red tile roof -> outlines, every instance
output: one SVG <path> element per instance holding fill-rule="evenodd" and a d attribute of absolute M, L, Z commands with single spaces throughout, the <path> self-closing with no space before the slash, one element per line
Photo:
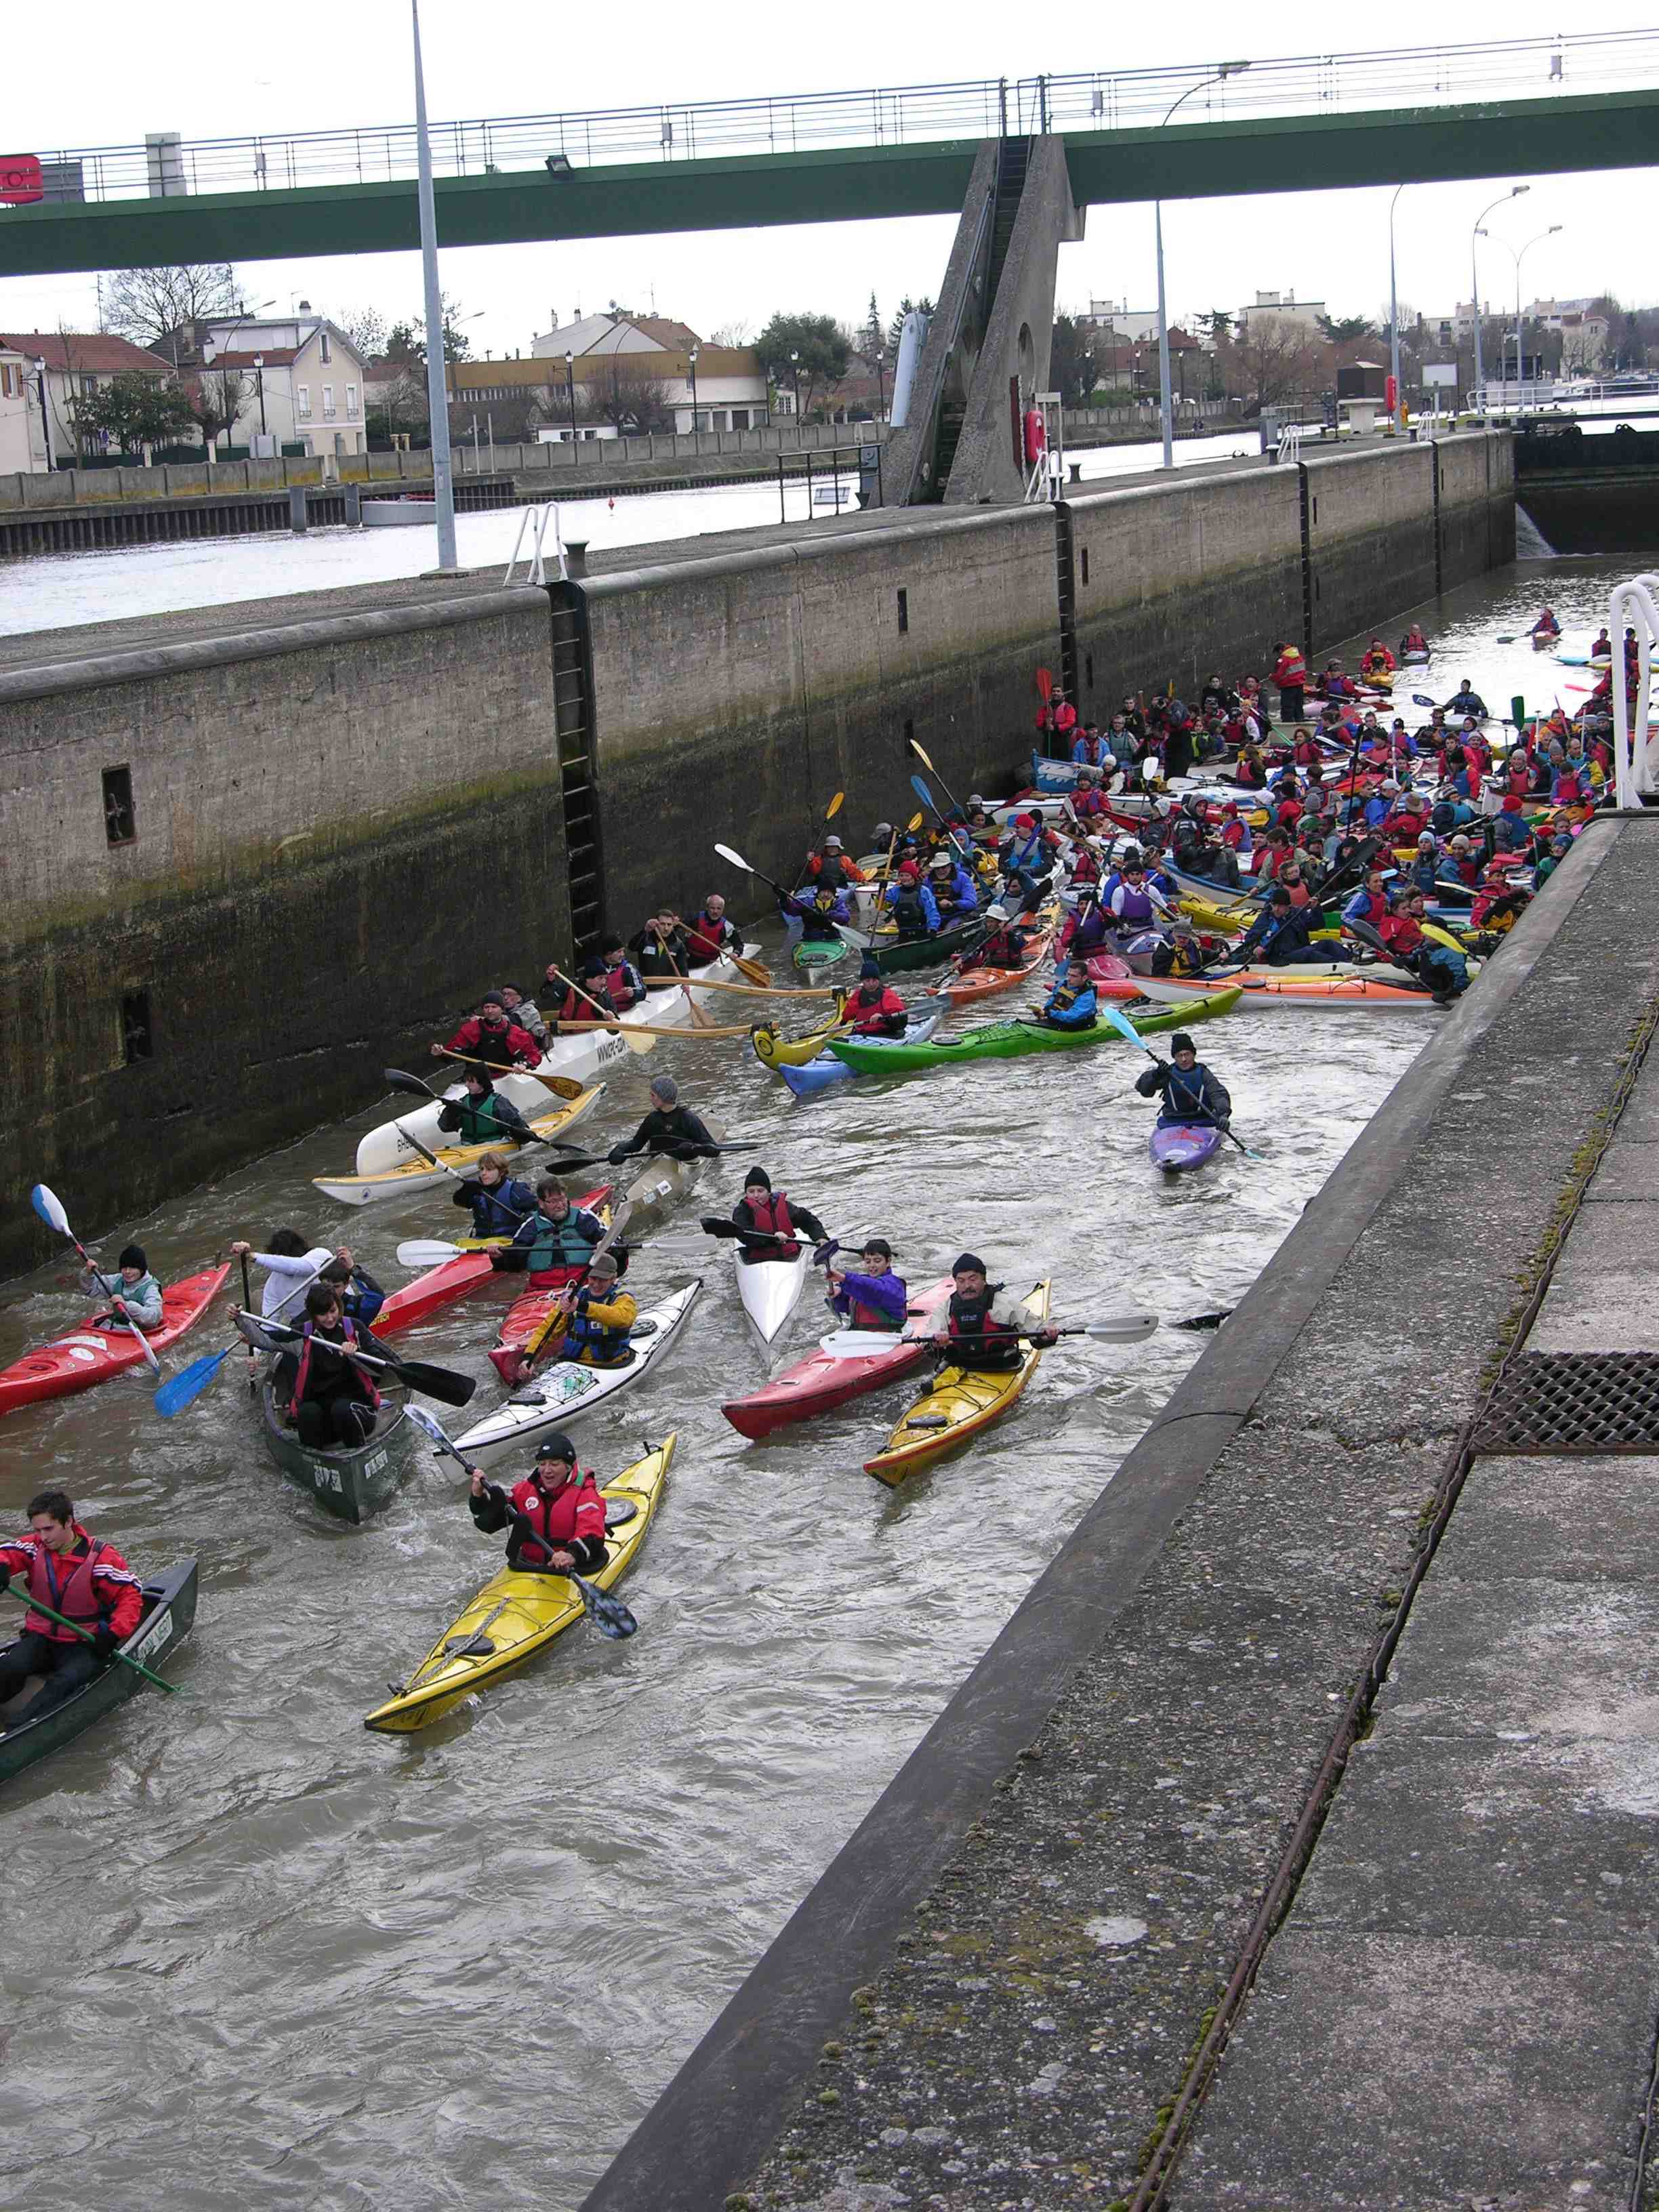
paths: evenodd
<path fill-rule="evenodd" d="M 0 345 L 23 354 L 32 360 L 44 359 L 49 371 L 80 374 L 172 374 L 172 363 L 164 356 L 109 333 L 58 332 L 0 333 Z"/>

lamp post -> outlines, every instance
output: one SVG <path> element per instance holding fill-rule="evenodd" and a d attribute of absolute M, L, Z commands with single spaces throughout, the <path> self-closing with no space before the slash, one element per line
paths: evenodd
<path fill-rule="evenodd" d="M 695 441 L 699 428 L 697 409 L 696 382 L 696 368 L 699 349 L 694 345 L 690 350 L 689 358 L 691 392 L 691 404 L 692 420 L 690 428 Z"/>
<path fill-rule="evenodd" d="M 578 463 L 578 444 L 574 381 L 574 352 L 567 349 L 565 358 L 571 440 L 573 453 L 573 466 Z"/>
<path fill-rule="evenodd" d="M 885 404 L 884 392 L 884 349 L 878 349 L 876 356 L 878 380 L 878 404 L 877 419 L 878 426 L 884 418 Z"/>
<path fill-rule="evenodd" d="M 435 209 L 418 20 L 418 0 L 410 0 L 417 143 L 418 198 L 425 311 L 426 362 L 439 571 L 453 573 L 458 568 L 454 501 L 448 419 L 448 397 L 444 348 L 444 319 L 436 252 Z"/>
<path fill-rule="evenodd" d="M 1160 386 L 1160 410 L 1163 453 L 1162 465 L 1166 469 L 1172 467 L 1173 413 L 1160 199 L 1155 203 L 1155 225 Z M 1250 64 L 1247 59 L 1220 64 L 1207 76 L 1194 83 L 1171 104 L 1162 120 L 1166 126 L 1180 106 L 1197 91 L 1249 70 Z"/>
<path fill-rule="evenodd" d="M 267 434 L 267 423 L 263 380 L 264 357 L 261 353 L 254 356 L 254 366 L 262 436 Z"/>
<path fill-rule="evenodd" d="M 1516 349 L 1516 408 L 1522 404 L 1522 335 L 1521 264 L 1525 254 L 1543 240 L 1559 232 L 1564 226 L 1557 223 L 1539 233 L 1517 249 L 1500 239 L 1496 241 L 1511 253 L 1516 272 L 1516 304 L 1515 339 Z M 1482 230 L 1479 234 L 1491 237 L 1490 233 Z"/>
<path fill-rule="evenodd" d="M 1401 354 L 1398 318 L 1395 225 L 1395 213 L 1400 194 L 1408 186 L 1403 183 L 1396 186 L 1390 202 L 1389 218 L 1389 275 L 1390 370 L 1395 394 L 1395 427 L 1402 433 L 1406 428 L 1406 407 L 1401 380 Z"/>
<path fill-rule="evenodd" d="M 1530 187 L 1523 184 L 1516 186 L 1484 210 L 1477 220 L 1472 237 L 1472 303 L 1474 329 L 1474 381 L 1477 409 L 1483 422 L 1486 416 L 1478 271 L 1478 247 L 1474 241 L 1486 234 L 1482 228 L 1488 216 L 1508 200 L 1526 193 Z"/>

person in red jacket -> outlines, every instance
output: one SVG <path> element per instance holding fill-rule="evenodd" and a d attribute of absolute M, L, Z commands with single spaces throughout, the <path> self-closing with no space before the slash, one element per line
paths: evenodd
<path fill-rule="evenodd" d="M 519 1065 L 534 1067 L 543 1055 L 530 1033 L 509 1021 L 501 994 L 492 989 L 482 996 L 477 1014 L 464 1021 L 445 1045 L 434 1044 L 430 1048 L 434 1058 L 450 1056 L 478 1060 L 495 1068 L 506 1069 Z"/>
<path fill-rule="evenodd" d="M 844 1005 L 842 1018 L 850 1020 L 854 1036 L 899 1038 L 904 1036 L 908 1017 L 904 1001 L 884 978 L 874 958 L 866 955 L 862 964 L 859 987 Z"/>
<path fill-rule="evenodd" d="M 1304 717 L 1307 678 L 1306 663 L 1301 652 L 1291 643 L 1280 644 L 1272 678 L 1279 693 L 1279 718 L 1282 722 L 1292 724 L 1300 723 Z"/>
<path fill-rule="evenodd" d="M 38 1494 L 28 1504 L 29 1533 L 0 1545 L 0 1592 L 15 1580 L 26 1587 L 31 1598 L 82 1626 L 91 1642 L 40 1612 L 29 1610 L 18 1638 L 0 1651 L 0 1709 L 34 1676 L 45 1677 L 42 1686 L 17 1711 L 0 1712 L 6 1729 L 16 1728 L 56 1709 L 98 1674 L 138 1626 L 143 1613 L 142 1584 L 113 1547 L 93 1537 L 76 1518 L 71 1499 L 59 1490 Z"/>
<path fill-rule="evenodd" d="M 506 1494 L 477 1468 L 472 1468 L 469 1504 L 473 1523 L 485 1534 L 511 1525 L 506 1558 L 510 1570 L 532 1572 L 593 1573 L 605 1563 L 605 1506 L 592 1471 L 579 1468 L 574 1446 L 564 1432 L 554 1431 L 540 1442 L 532 1474 Z"/>

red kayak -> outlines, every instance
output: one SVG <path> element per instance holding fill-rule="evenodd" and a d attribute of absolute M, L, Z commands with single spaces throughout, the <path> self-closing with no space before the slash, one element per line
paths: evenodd
<path fill-rule="evenodd" d="M 495 1277 L 488 1251 L 464 1252 L 420 1275 L 388 1296 L 372 1325 L 374 1334 L 385 1337 L 419 1324 L 438 1310 Z"/>
<path fill-rule="evenodd" d="M 779 1428 L 824 1413 L 915 1371 L 931 1356 L 927 1346 L 904 1344 L 896 1336 L 867 1356 L 840 1359 L 817 1349 L 748 1397 L 724 1405 L 722 1413 L 740 1435 L 759 1440 Z M 908 1329 L 928 1327 L 954 1288 L 947 1277 L 915 1297 L 908 1309 Z"/>
<path fill-rule="evenodd" d="M 580 1267 L 555 1271 L 562 1280 L 526 1291 L 514 1299 L 501 1325 L 496 1343 L 488 1355 L 504 1382 L 514 1388 L 525 1379 L 523 1355 L 526 1346 L 544 1321 L 560 1291 L 585 1271 Z M 606 1182 L 573 1201 L 575 1206 L 592 1212 L 609 1225 L 608 1208 L 616 1186 Z"/>
<path fill-rule="evenodd" d="M 143 1355 L 131 1331 L 119 1328 L 100 1328 L 89 1324 L 22 1357 L 0 1373 L 0 1416 L 21 1407 L 87 1389 L 143 1361 Z M 143 1331 L 151 1348 L 159 1354 L 181 1337 L 201 1319 L 231 1272 L 227 1263 L 163 1288 L 163 1321 L 155 1328 Z"/>

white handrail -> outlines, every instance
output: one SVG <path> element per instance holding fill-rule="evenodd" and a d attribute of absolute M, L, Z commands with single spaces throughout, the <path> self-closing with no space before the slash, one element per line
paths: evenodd
<path fill-rule="evenodd" d="M 1281 430 L 1276 450 L 1276 461 L 1280 464 L 1298 462 L 1302 432 L 1300 425 L 1287 425 Z"/>
<path fill-rule="evenodd" d="M 1659 576 L 1645 573 L 1613 586 L 1609 595 L 1608 633 L 1612 646 L 1609 669 L 1609 685 L 1613 713 L 1617 805 L 1622 809 L 1639 809 L 1644 798 L 1659 790 L 1656 779 L 1650 712 L 1653 641 L 1659 630 Z M 1631 730 L 1630 691 L 1624 660 L 1623 635 L 1627 625 L 1636 629 L 1638 650 L 1636 695 L 1641 720 L 1639 738 Z"/>
<path fill-rule="evenodd" d="M 524 583 L 532 586 L 545 586 L 544 542 L 550 525 L 553 532 L 555 560 L 559 580 L 568 580 L 568 566 L 556 502 L 526 507 L 521 516 L 520 526 L 502 580 L 504 586 L 513 584 L 514 574 L 527 532 L 534 528 Z"/>

